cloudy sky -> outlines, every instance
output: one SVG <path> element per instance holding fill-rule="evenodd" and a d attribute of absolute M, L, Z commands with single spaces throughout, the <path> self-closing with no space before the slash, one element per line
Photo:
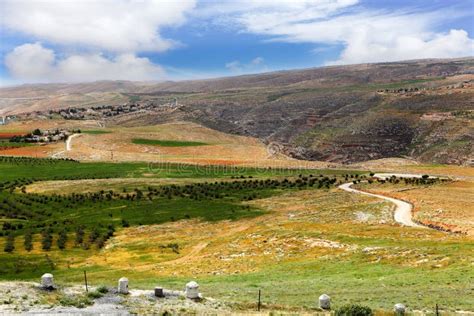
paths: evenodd
<path fill-rule="evenodd" d="M 203 78 L 328 65 L 405 60 L 410 59 L 474 56 L 474 0 L 468 0 L 219 0 L 0 0 L 0 84 L 5 85 L 34 82 L 79 82 L 109 79 L 132 80 L 175 80 Z"/>

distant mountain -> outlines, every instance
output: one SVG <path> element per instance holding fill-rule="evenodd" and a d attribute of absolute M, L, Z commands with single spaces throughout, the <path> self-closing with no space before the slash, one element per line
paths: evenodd
<path fill-rule="evenodd" d="M 118 104 L 130 101 L 162 104 L 177 103 L 180 107 L 168 112 L 152 112 L 109 119 L 107 124 L 128 125 L 152 124 L 174 120 L 184 120 L 196 122 L 221 131 L 254 136 L 268 143 L 275 143 L 288 155 L 299 158 L 343 162 L 352 162 L 386 157 L 407 156 L 424 161 L 463 164 L 470 163 L 473 154 L 474 124 L 474 57 L 460 59 L 428 60 L 327 67 L 287 71 L 213 79 L 175 82 L 143 83 L 120 81 L 103 81 L 94 83 L 29 85 L 0 89 L 4 112 L 17 112 L 74 106 L 85 107 L 100 104 Z"/>

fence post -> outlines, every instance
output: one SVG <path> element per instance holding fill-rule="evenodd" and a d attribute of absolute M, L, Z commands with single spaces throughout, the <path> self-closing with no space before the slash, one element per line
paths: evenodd
<path fill-rule="evenodd" d="M 435 315 L 438 316 L 440 316 L 439 312 L 439 308 L 437 302 L 436 304 L 435 311 Z"/>
<path fill-rule="evenodd" d="M 87 277 L 85 269 L 84 271 L 84 276 L 85 284 L 86 292 L 88 292 L 88 288 Z"/>
<path fill-rule="evenodd" d="M 258 295 L 258 300 L 257 311 L 260 311 L 261 305 L 261 291 L 259 288 Z"/>

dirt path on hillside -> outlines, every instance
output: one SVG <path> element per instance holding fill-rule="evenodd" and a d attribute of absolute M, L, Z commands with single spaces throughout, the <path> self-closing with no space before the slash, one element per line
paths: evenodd
<path fill-rule="evenodd" d="M 192 260 L 193 258 L 194 257 L 205 248 L 207 247 L 208 243 L 209 242 L 201 242 L 192 247 L 192 249 L 189 253 L 184 256 L 174 260 L 163 262 L 161 263 L 164 264 L 179 264 L 189 261 L 187 260 Z"/>
<path fill-rule="evenodd" d="M 72 149 L 72 139 L 81 135 L 82 134 L 74 134 L 70 136 L 69 136 L 67 140 L 66 141 L 66 151 L 71 151 Z"/>
<path fill-rule="evenodd" d="M 412 219 L 412 211 L 413 207 L 410 203 L 382 195 L 370 193 L 358 190 L 351 188 L 353 183 L 351 182 L 340 185 L 339 188 L 348 192 L 361 194 L 370 196 L 375 197 L 389 201 L 395 204 L 396 206 L 394 213 L 394 217 L 395 221 L 405 226 L 414 227 L 425 227 L 415 223 Z"/>
<path fill-rule="evenodd" d="M 55 153 L 52 156 L 51 154 L 51 158 L 61 158 L 64 153 L 72 150 L 72 138 L 82 135 L 80 134 L 74 134 L 70 136 L 69 136 L 66 141 L 65 144 L 65 150 Z"/>
<path fill-rule="evenodd" d="M 192 260 L 204 249 L 209 245 L 209 242 L 200 242 L 193 246 L 190 252 L 182 257 L 169 261 L 162 262 L 162 264 L 180 264 Z M 241 224 L 236 227 L 223 231 L 215 235 L 214 238 L 220 238 L 239 233 L 248 229 L 252 224 L 247 222 Z"/>

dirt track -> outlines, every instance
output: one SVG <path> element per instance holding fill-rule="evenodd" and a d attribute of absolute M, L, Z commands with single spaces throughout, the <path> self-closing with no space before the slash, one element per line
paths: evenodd
<path fill-rule="evenodd" d="M 424 227 L 413 222 L 412 217 L 412 210 L 413 208 L 411 204 L 404 201 L 388 197 L 382 195 L 369 193 L 351 188 L 353 183 L 352 182 L 346 183 L 339 186 L 339 188 L 348 192 L 357 193 L 374 197 L 380 198 L 391 202 L 395 204 L 396 208 L 394 213 L 394 217 L 395 221 L 403 225 L 413 227 Z"/>

